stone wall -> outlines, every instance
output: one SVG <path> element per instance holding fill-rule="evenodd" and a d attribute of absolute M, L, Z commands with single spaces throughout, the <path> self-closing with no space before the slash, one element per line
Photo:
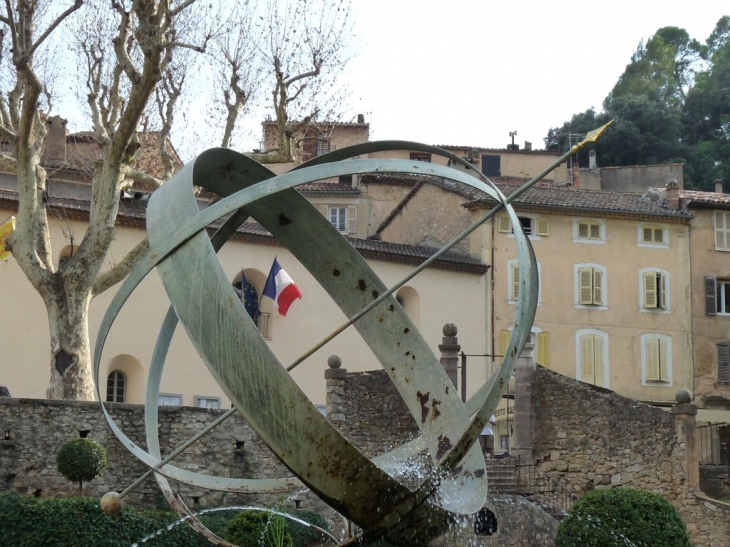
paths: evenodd
<path fill-rule="evenodd" d="M 608 390 L 574 380 L 537 366 L 532 389 L 532 404 L 534 421 L 534 455 L 538 467 L 569 487 L 578 497 L 594 489 L 624 486 L 645 489 L 662 494 L 680 511 L 690 533 L 692 545 L 711 547 L 726 545 L 730 536 L 730 507 L 707 499 L 699 491 L 699 471 L 696 458 L 687 452 L 693 448 L 694 416 L 689 419 L 676 411 L 670 412 L 628 399 Z M 688 466 L 688 461 L 694 461 L 695 465 Z"/>
<path fill-rule="evenodd" d="M 117 440 L 104 420 L 97 403 L 0 398 L 0 431 L 5 437 L 0 448 L 0 490 L 47 497 L 66 497 L 77 493 L 78 485 L 72 484 L 56 470 L 56 455 L 63 443 L 79 437 L 79 431 L 88 431 L 88 437 L 102 444 L 107 449 L 109 466 L 104 475 L 84 485 L 84 495 L 98 497 L 109 491 L 121 491 L 147 470 Z M 206 474 L 238 478 L 286 477 L 292 475 L 268 449 L 237 413 L 183 453 L 175 462 L 178 467 Z M 177 445 L 195 434 L 226 411 L 189 407 L 159 407 L 159 428 L 161 451 L 166 455 Z M 239 504 L 274 505 L 282 500 L 282 495 L 259 496 L 228 494 L 200 490 L 172 481 L 173 487 L 191 507 L 197 504 L 209 506 Z M 137 444 L 145 448 L 143 406 L 108 403 L 107 407 L 119 426 Z M 167 506 L 154 479 L 149 477 L 128 497 L 127 502 L 140 506 Z"/>

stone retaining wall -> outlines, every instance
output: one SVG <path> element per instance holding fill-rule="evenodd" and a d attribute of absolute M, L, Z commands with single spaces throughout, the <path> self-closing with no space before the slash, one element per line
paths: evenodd
<path fill-rule="evenodd" d="M 578 496 L 594 489 L 622 486 L 641 488 L 662 494 L 680 511 L 690 533 L 692 545 L 711 547 L 727 545 L 730 540 L 730 510 L 724 505 L 707 500 L 696 493 L 699 484 L 692 486 L 692 476 L 698 477 L 697 458 L 688 458 L 688 446 L 692 446 L 694 415 L 689 420 L 676 413 L 670 412 L 623 397 L 611 391 L 574 380 L 537 366 L 533 383 L 534 455 L 538 467 L 566 485 Z M 687 461 L 694 461 L 696 465 L 688 467 Z"/>

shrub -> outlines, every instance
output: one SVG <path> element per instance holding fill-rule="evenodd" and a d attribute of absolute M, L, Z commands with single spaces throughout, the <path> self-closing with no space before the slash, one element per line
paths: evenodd
<path fill-rule="evenodd" d="M 182 523 L 169 530 L 164 530 L 168 525 L 179 520 L 179 515 L 169 511 L 146 511 L 127 506 L 121 514 L 113 516 L 105 516 L 99 506 L 99 500 L 90 498 L 50 499 L 20 496 L 16 494 L 0 493 L 0 545 L 23 547 L 78 547 L 83 546 L 106 547 L 127 547 L 158 531 L 163 530 L 161 534 L 143 543 L 144 547 L 210 547 L 210 543 L 201 535 Z M 204 515 L 200 519 L 215 532 L 222 536 L 227 524 L 220 515 Z"/>
<path fill-rule="evenodd" d="M 630 544 L 639 547 L 660 546 L 664 547 L 690 547 L 689 538 L 684 524 L 677 510 L 662 496 L 648 491 L 628 488 L 594 490 L 576 502 L 559 526 L 555 543 L 556 547 L 625 547 Z"/>
<path fill-rule="evenodd" d="M 283 517 L 267 511 L 244 510 L 234 517 L 229 523 L 225 539 L 242 547 L 291 547 L 292 539 L 288 531 L 288 521 Z"/>
<path fill-rule="evenodd" d="M 89 481 L 100 476 L 105 470 L 107 466 L 107 455 L 105 450 L 99 443 L 87 438 L 78 438 L 65 443 L 61 448 L 57 456 L 57 470 L 70 481 L 79 483 L 79 497 L 81 494 L 83 481 Z"/>
<path fill-rule="evenodd" d="M 292 539 L 292 547 L 306 547 L 312 544 L 316 544 L 326 542 L 326 537 L 319 532 L 311 528 L 293 521 L 289 520 L 288 525 L 289 533 Z M 310 511 L 296 511 L 291 515 L 325 530 L 329 530 L 326 520 L 320 514 Z"/>

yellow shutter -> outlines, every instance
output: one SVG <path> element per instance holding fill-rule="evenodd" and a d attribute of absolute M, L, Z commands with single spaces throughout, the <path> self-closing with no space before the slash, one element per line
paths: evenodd
<path fill-rule="evenodd" d="M 580 337 L 581 363 L 581 371 L 582 381 L 588 383 L 595 383 L 594 352 L 594 335 L 585 335 Z"/>
<path fill-rule="evenodd" d="M 600 337 L 594 334 L 594 363 L 595 385 L 605 387 L 604 362 L 603 356 L 604 340 Z"/>
<path fill-rule="evenodd" d="M 603 274 L 602 271 L 597 269 L 593 269 L 593 304 L 598 305 L 602 305 L 604 304 L 602 296 Z"/>
<path fill-rule="evenodd" d="M 600 239 L 600 224 L 597 224 L 593 223 L 591 224 L 590 225 L 590 238 L 593 239 Z"/>
<path fill-rule="evenodd" d="M 659 339 L 650 339 L 646 341 L 646 377 L 647 381 L 660 381 L 660 360 Z"/>
<path fill-rule="evenodd" d="M 500 354 L 505 356 L 509 342 L 511 335 L 511 331 L 506 329 L 502 329 L 500 333 Z"/>
<path fill-rule="evenodd" d="M 656 272 L 645 272 L 643 275 L 643 308 L 657 308 L 657 293 Z"/>
<path fill-rule="evenodd" d="M 549 236 L 549 219 L 546 217 L 537 217 L 537 236 Z"/>
<path fill-rule="evenodd" d="M 588 223 L 581 222 L 578 226 L 578 237 L 581 238 L 589 238 L 589 227 L 592 228 Z"/>
<path fill-rule="evenodd" d="M 662 243 L 664 242 L 663 235 L 664 231 L 663 228 L 655 228 L 654 231 L 654 242 L 657 243 Z"/>
<path fill-rule="evenodd" d="M 317 206 L 320 211 L 328 220 L 329 222 L 329 206 L 325 204 L 321 204 Z"/>
<path fill-rule="evenodd" d="M 347 207 L 347 211 L 348 217 L 347 216 L 348 226 L 348 234 L 355 234 L 357 231 L 357 206 L 351 205 Z"/>
<path fill-rule="evenodd" d="M 579 304 L 589 305 L 593 303 L 592 296 L 592 268 L 579 268 Z"/>
<path fill-rule="evenodd" d="M 504 233 L 510 233 L 510 217 L 506 214 L 500 214 L 498 217 L 498 231 Z"/>
<path fill-rule="evenodd" d="M 550 350 L 550 346 L 549 333 L 547 332 L 536 333 L 537 351 L 537 364 L 538 364 L 544 367 L 549 368 L 550 364 L 549 358 Z"/>
<path fill-rule="evenodd" d="M 643 234 L 642 241 L 645 242 L 651 242 L 652 240 L 652 229 L 650 228 L 646 228 L 646 227 L 642 230 Z"/>
<path fill-rule="evenodd" d="M 667 342 L 663 340 L 659 340 L 659 373 L 661 381 L 668 381 L 668 371 L 667 352 L 668 354 Z"/>
<path fill-rule="evenodd" d="M 512 264 L 512 279 L 511 296 L 510 300 L 517 300 L 519 292 L 519 264 Z"/>

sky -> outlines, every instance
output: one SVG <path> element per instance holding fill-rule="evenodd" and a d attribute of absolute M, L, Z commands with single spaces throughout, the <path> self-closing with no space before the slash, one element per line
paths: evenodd
<path fill-rule="evenodd" d="M 616 0 L 601 3 L 572 0 L 497 2 L 489 0 L 353 0 L 357 53 L 350 63 L 345 78 L 351 92 L 352 107 L 371 123 L 371 140 L 402 139 L 429 143 L 494 148 L 503 148 L 512 141 L 508 133 L 516 131 L 515 142 L 523 148 L 525 140 L 542 149 L 549 128 L 568 122 L 572 115 L 592 107 L 600 111 L 602 102 L 626 67 L 638 45 L 664 26 L 679 26 L 704 43 L 722 15 L 730 14 L 730 3 L 719 0 L 668 1 Z"/>

